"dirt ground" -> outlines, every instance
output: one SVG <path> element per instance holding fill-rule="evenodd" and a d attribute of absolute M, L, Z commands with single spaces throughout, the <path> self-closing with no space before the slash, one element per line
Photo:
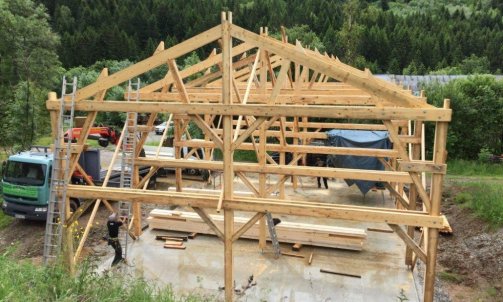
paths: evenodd
<path fill-rule="evenodd" d="M 460 188 L 447 181 L 442 210 L 448 219 L 454 232 L 451 236 L 441 236 L 439 243 L 438 270 L 437 275 L 443 289 L 451 297 L 445 301 L 501 301 L 501 295 L 503 291 L 503 228 L 496 230 L 490 229 L 486 223 L 477 218 L 466 209 L 460 207 L 453 202 L 454 196 Z M 7 249 L 14 247 L 14 256 L 19 259 L 29 259 L 36 263 L 40 263 L 42 259 L 43 247 L 43 237 L 46 223 L 13 219 L 9 225 L 0 231 L 0 253 L 4 253 Z M 101 238 L 106 234 L 106 219 L 108 215 L 106 208 L 102 206 L 98 212 L 96 222 L 91 231 L 84 252 L 93 254 L 107 252 L 106 245 Z M 79 228 L 84 228 L 90 215 L 90 210 L 79 219 Z M 153 206 L 146 206 L 143 210 L 145 218 Z"/>
<path fill-rule="evenodd" d="M 452 301 L 502 301 L 501 295 L 503 291 L 503 228 L 495 230 L 490 228 L 488 224 L 474 216 L 469 210 L 461 207 L 453 202 L 455 195 L 461 189 L 458 185 L 448 181 L 446 185 L 442 210 L 450 222 L 453 232 L 452 236 L 441 236 L 439 243 L 438 270 L 437 275 L 443 282 L 444 287 L 450 295 Z"/>

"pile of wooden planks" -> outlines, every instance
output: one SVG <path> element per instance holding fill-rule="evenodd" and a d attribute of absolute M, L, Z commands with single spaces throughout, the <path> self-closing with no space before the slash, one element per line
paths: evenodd
<path fill-rule="evenodd" d="M 283 221 L 276 226 L 278 240 L 283 243 L 298 243 L 306 245 L 361 251 L 367 237 L 366 231 L 362 229 L 348 228 L 292 222 Z M 194 212 L 185 212 L 155 209 L 151 211 L 148 221 L 150 228 L 157 229 L 195 233 L 215 235 L 213 230 Z M 253 239 L 258 240 L 259 234 L 259 226 L 257 222 L 256 224 L 243 234 L 240 238 Z M 209 215 L 216 225 L 223 230 L 223 215 Z M 238 229 L 248 221 L 248 218 L 240 217 L 235 217 L 235 229 Z"/>

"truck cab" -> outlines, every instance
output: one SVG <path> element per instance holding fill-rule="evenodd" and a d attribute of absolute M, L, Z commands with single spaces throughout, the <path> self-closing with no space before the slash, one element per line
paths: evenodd
<path fill-rule="evenodd" d="M 2 209 L 5 214 L 18 218 L 34 220 L 45 220 L 47 215 L 47 210 L 50 188 L 50 177 L 51 173 L 53 156 L 45 151 L 40 152 L 26 151 L 10 156 L 4 164 L 2 179 L 3 193 L 4 201 L 2 205 Z"/>
<path fill-rule="evenodd" d="M 34 220 L 46 220 L 50 191 L 53 156 L 52 152 L 48 152 L 48 147 L 33 146 L 31 150 L 12 155 L 3 164 L 1 183 L 3 187 L 3 195 L 4 201 L 2 205 L 2 209 L 5 214 L 16 218 Z M 102 186 L 107 171 L 101 169 L 100 149 L 87 149 L 80 154 L 79 161 L 80 165 L 86 173 L 93 181 L 95 185 Z M 120 167 L 113 169 L 107 187 L 120 187 L 120 182 L 121 172 Z M 85 185 L 85 181 L 80 173 L 73 172 L 71 182 L 73 184 Z M 81 204 L 81 200 L 72 198 L 70 201 L 70 208 L 73 213 Z M 140 178 L 148 174 L 150 170 L 150 166 L 139 167 L 139 172 Z M 157 174 L 149 178 L 149 188 L 155 188 Z"/>

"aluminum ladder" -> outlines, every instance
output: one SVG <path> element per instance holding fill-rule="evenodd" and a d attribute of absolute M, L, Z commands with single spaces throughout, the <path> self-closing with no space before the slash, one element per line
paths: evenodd
<path fill-rule="evenodd" d="M 137 112 L 127 112 L 125 132 L 123 137 L 122 148 L 121 173 L 120 182 L 120 188 L 134 188 L 134 160 L 136 156 L 137 124 Z M 127 257 L 129 234 L 129 228 L 131 213 L 131 203 L 128 201 L 120 201 L 118 213 L 120 217 L 126 217 L 125 224 L 126 230 L 119 237 L 119 241 L 122 247 L 122 255 L 125 260 Z M 130 79 L 128 85 L 128 97 L 127 101 L 139 101 L 140 79 L 138 78 L 136 83 L 133 83 Z"/>
<path fill-rule="evenodd" d="M 270 235 L 271 242 L 274 250 L 275 258 L 279 257 L 281 252 L 280 249 L 279 242 L 278 240 L 275 226 L 274 221 L 270 212 L 267 212 L 265 216 L 266 216 L 267 223 Z"/>
<path fill-rule="evenodd" d="M 63 77 L 62 92 L 60 102 L 60 107 L 57 132 L 54 144 L 52 170 L 52 174 L 50 186 L 50 192 L 47 212 L 46 229 L 44 237 L 44 250 L 43 252 L 44 264 L 48 264 L 57 258 L 61 250 L 61 246 L 63 230 L 66 217 L 66 202 L 67 196 L 66 192 L 68 183 L 70 180 L 70 164 L 72 140 L 68 139 L 65 145 L 64 134 L 69 130 L 69 137 L 73 137 L 71 132 L 73 127 L 75 100 L 75 96 L 77 88 L 77 78 L 73 77 L 73 82 L 70 83 L 66 81 L 66 77 Z M 70 109 L 65 109 L 65 100 L 70 100 Z M 71 93 L 67 93 L 67 88 L 71 88 Z"/>

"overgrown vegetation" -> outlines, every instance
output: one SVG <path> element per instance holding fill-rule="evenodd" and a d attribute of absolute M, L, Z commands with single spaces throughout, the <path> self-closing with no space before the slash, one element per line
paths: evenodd
<path fill-rule="evenodd" d="M 463 159 L 478 160 L 481 153 L 503 154 L 503 80 L 497 80 L 493 77 L 489 76 L 474 76 L 463 79 L 452 81 L 445 85 L 433 85 L 426 88 L 426 94 L 431 102 L 435 105 L 441 107 L 445 98 L 450 99 L 453 112 L 452 120 L 449 124 L 448 142 L 449 158 L 454 159 Z M 432 131 L 426 136 L 431 139 L 435 136 L 434 135 Z M 426 145 L 432 146 L 432 143 Z"/>
<path fill-rule="evenodd" d="M 503 186 L 501 183 L 485 182 L 475 182 L 471 183 L 465 183 L 463 186 L 463 191 L 459 193 L 455 196 L 454 201 L 464 207 L 471 209 L 475 214 L 475 215 L 488 222 L 492 227 L 499 227 L 503 226 Z"/>
<path fill-rule="evenodd" d="M 481 162 L 469 160 L 451 160 L 447 162 L 448 173 L 449 175 L 460 176 L 483 176 L 498 177 L 503 178 L 503 164 L 493 164 L 486 162 L 483 163 Z"/>
<path fill-rule="evenodd" d="M 110 272 L 102 274 L 95 273 L 96 268 L 88 263 L 82 265 L 77 276 L 69 276 L 61 266 L 48 267 L 35 265 L 27 261 L 18 262 L 10 258 L 8 253 L 0 256 L 0 301 L 105 301 L 162 301 L 166 302 L 183 301 L 191 302 L 210 301 L 213 299 L 195 295 L 181 296 L 175 295 L 170 287 L 161 288 L 153 286 L 152 283 L 139 279 L 134 279 L 116 272 Z"/>

